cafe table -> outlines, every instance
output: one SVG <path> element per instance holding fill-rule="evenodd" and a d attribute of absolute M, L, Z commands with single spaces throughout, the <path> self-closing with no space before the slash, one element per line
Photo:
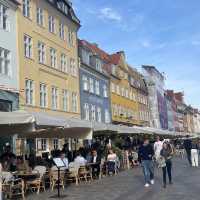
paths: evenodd
<path fill-rule="evenodd" d="M 23 171 L 19 172 L 15 172 L 14 175 L 14 176 L 23 180 L 24 182 L 24 186 L 26 192 L 27 189 L 27 181 L 30 181 L 35 179 L 39 177 L 39 173 L 37 172 L 30 172 Z"/>

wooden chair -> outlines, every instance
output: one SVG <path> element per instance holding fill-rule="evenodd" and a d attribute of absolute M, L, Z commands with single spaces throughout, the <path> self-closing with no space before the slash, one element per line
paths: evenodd
<path fill-rule="evenodd" d="M 60 181 L 58 178 L 58 170 L 51 170 L 50 175 L 50 183 L 52 191 L 53 191 L 56 185 L 58 188 L 58 182 L 59 184 L 63 189 L 64 191 L 65 185 L 65 171 L 63 170 L 60 171 Z"/>
<path fill-rule="evenodd" d="M 67 173 L 67 181 L 75 181 L 76 185 L 80 184 L 79 183 L 79 179 L 78 176 L 79 166 L 78 166 L 74 163 L 73 162 L 69 164 L 69 170 L 68 168 L 69 171 Z"/>
<path fill-rule="evenodd" d="M 44 174 L 45 176 L 46 171 L 46 167 L 44 166 L 36 166 L 33 171 L 38 173 L 38 178 L 37 176 L 34 180 L 28 181 L 26 183 L 27 189 L 31 189 L 33 191 L 37 190 L 37 194 L 39 194 L 41 189 L 43 189 L 45 192 Z"/>
<path fill-rule="evenodd" d="M 81 180 L 85 180 L 87 182 L 89 178 L 90 182 L 92 179 L 92 173 L 91 168 L 89 169 L 88 170 L 86 166 L 80 166 L 78 174 L 79 181 L 81 182 Z"/>
<path fill-rule="evenodd" d="M 10 199 L 14 197 L 19 197 L 20 195 L 23 199 L 25 198 L 24 195 L 24 181 L 21 179 L 15 179 L 11 180 L 7 179 L 6 175 L 9 175 L 10 178 L 12 175 L 11 173 L 7 172 L 4 174 L 2 174 L 2 181 L 3 179 L 2 186 L 2 191 L 4 195 L 5 198 L 9 198 Z"/>

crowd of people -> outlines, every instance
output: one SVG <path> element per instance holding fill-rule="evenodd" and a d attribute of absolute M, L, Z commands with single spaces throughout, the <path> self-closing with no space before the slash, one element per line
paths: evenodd
<path fill-rule="evenodd" d="M 142 166 L 144 177 L 144 186 L 149 187 L 154 184 L 154 168 L 157 167 L 162 169 L 163 186 L 165 189 L 168 183 L 173 185 L 172 176 L 172 160 L 175 153 L 175 148 L 184 148 L 190 165 L 194 167 L 198 167 L 198 159 L 200 146 L 197 141 L 193 141 L 188 137 L 181 143 L 176 143 L 176 141 L 164 140 L 157 135 L 156 141 L 154 143 L 147 138 L 142 141 L 136 140 L 131 141 L 126 139 L 124 146 L 118 151 L 117 151 L 108 144 L 103 146 L 99 143 L 95 143 L 89 147 L 83 147 L 76 151 L 70 151 L 66 143 L 61 150 L 55 150 L 50 153 L 45 153 L 41 156 L 37 157 L 31 154 L 28 156 L 17 156 L 11 152 L 11 147 L 8 143 L 5 147 L 4 152 L 0 157 L 1 166 L 3 171 L 8 171 L 12 172 L 19 171 L 26 171 L 28 172 L 33 170 L 35 166 L 44 166 L 50 169 L 56 167 L 53 158 L 61 158 L 64 164 L 63 170 L 68 170 L 70 165 L 75 165 L 79 167 L 83 166 L 87 167 L 89 166 L 92 172 L 92 177 L 97 179 L 102 171 L 109 175 L 116 174 L 121 169 L 127 169 Z"/>

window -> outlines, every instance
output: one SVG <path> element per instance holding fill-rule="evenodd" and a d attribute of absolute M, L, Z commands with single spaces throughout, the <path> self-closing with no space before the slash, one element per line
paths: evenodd
<path fill-rule="evenodd" d="M 34 101 L 33 103 L 34 88 L 34 82 L 31 80 L 26 80 L 25 83 L 25 88 L 26 100 L 26 104 L 31 105 L 33 105 Z"/>
<path fill-rule="evenodd" d="M 55 33 L 55 18 L 53 16 L 49 16 L 49 32 L 54 33 Z"/>
<path fill-rule="evenodd" d="M 106 99 L 108 96 L 108 89 L 106 85 L 104 83 L 103 88 L 103 95 Z"/>
<path fill-rule="evenodd" d="M 23 15 L 26 17 L 30 18 L 30 0 L 23 0 Z"/>
<path fill-rule="evenodd" d="M 8 19 L 7 10 L 8 10 L 4 5 L 0 4 L 0 28 L 1 28 L 8 31 L 9 29 L 9 23 Z"/>
<path fill-rule="evenodd" d="M 10 51 L 7 50 L 0 47 L 0 73 L 1 75 L 5 75 L 7 76 L 11 75 L 10 72 L 11 68 L 10 70 L 10 63 L 11 59 L 10 55 Z"/>
<path fill-rule="evenodd" d="M 100 84 L 98 80 L 96 80 L 95 83 L 95 89 L 96 95 L 100 95 Z"/>
<path fill-rule="evenodd" d="M 37 8 L 37 24 L 41 26 L 45 25 L 44 24 L 44 20 L 43 9 L 39 8 Z"/>
<path fill-rule="evenodd" d="M 59 140 L 57 139 L 53 139 L 53 146 L 54 150 L 58 150 L 59 148 Z"/>
<path fill-rule="evenodd" d="M 91 77 L 89 80 L 90 87 L 89 91 L 92 93 L 94 93 L 94 81 Z"/>
<path fill-rule="evenodd" d="M 24 35 L 24 51 L 25 55 L 27 58 L 31 58 L 32 56 L 32 38 L 30 36 L 26 35 Z"/>
<path fill-rule="evenodd" d="M 64 24 L 60 23 L 59 28 L 59 34 L 61 39 L 64 40 L 65 31 L 64 30 Z"/>
<path fill-rule="evenodd" d="M 82 52 L 82 59 L 83 63 L 88 64 L 86 65 L 90 65 L 90 54 L 87 50 L 83 49 L 81 50 Z"/>
<path fill-rule="evenodd" d="M 63 100 L 63 111 L 68 111 L 69 109 L 69 92 L 65 89 L 64 88 L 62 92 Z"/>
<path fill-rule="evenodd" d="M 70 60 L 70 69 L 71 75 L 76 76 L 77 76 L 77 72 L 75 60 L 72 58 Z"/>
<path fill-rule="evenodd" d="M 52 109 L 58 109 L 58 88 L 56 87 L 52 87 Z"/>
<path fill-rule="evenodd" d="M 102 70 L 102 64 L 101 60 L 97 59 L 96 60 L 96 69 L 101 72 Z"/>
<path fill-rule="evenodd" d="M 45 44 L 41 42 L 38 42 L 38 55 L 39 63 L 44 64 L 45 64 L 45 59 L 46 61 L 45 56 Z"/>
<path fill-rule="evenodd" d="M 116 87 L 116 91 L 119 96 L 120 94 L 120 88 L 118 84 Z"/>
<path fill-rule="evenodd" d="M 95 105 L 91 105 L 91 117 L 92 121 L 96 121 L 96 116 Z"/>
<path fill-rule="evenodd" d="M 82 77 L 83 85 L 83 89 L 84 91 L 88 91 L 89 90 L 88 79 L 84 74 Z"/>
<path fill-rule="evenodd" d="M 89 106 L 86 102 L 84 105 L 84 119 L 86 120 L 90 120 L 89 107 Z"/>
<path fill-rule="evenodd" d="M 52 67 L 56 68 L 57 66 L 57 61 L 56 50 L 54 48 L 50 48 L 50 55 L 51 67 Z"/>
<path fill-rule="evenodd" d="M 47 139 L 41 139 L 41 146 L 42 148 L 40 149 L 46 151 L 47 149 Z"/>
<path fill-rule="evenodd" d="M 71 46 L 73 46 L 73 31 L 69 29 L 68 32 L 68 41 Z"/>
<path fill-rule="evenodd" d="M 121 88 L 121 96 L 124 97 L 125 97 L 125 89 L 123 88 Z"/>
<path fill-rule="evenodd" d="M 47 149 L 47 139 L 37 139 L 37 150 L 44 151 L 48 150 Z"/>
<path fill-rule="evenodd" d="M 47 88 L 46 84 L 40 83 L 40 106 L 44 108 L 47 107 Z"/>
<path fill-rule="evenodd" d="M 129 98 L 129 92 L 127 88 L 125 91 L 125 94 L 126 98 Z"/>
<path fill-rule="evenodd" d="M 67 58 L 65 54 L 61 54 L 61 71 L 66 72 L 66 74 L 68 70 L 67 69 Z"/>
<path fill-rule="evenodd" d="M 115 84 L 113 83 L 111 83 L 111 90 L 114 94 L 115 92 Z"/>
<path fill-rule="evenodd" d="M 76 113 L 78 110 L 78 103 L 77 100 L 78 102 L 77 95 L 74 91 L 72 94 L 72 112 Z"/>
<path fill-rule="evenodd" d="M 97 109 L 97 122 L 102 122 L 101 108 L 99 106 Z"/>
<path fill-rule="evenodd" d="M 105 109 L 105 123 L 110 123 L 110 113 L 108 109 Z"/>

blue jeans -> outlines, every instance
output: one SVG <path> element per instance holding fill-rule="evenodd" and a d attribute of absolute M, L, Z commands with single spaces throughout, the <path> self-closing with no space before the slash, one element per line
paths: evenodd
<path fill-rule="evenodd" d="M 154 179 L 154 168 L 152 160 L 143 160 L 142 163 L 143 171 L 144 175 L 145 183 L 150 183 L 150 181 Z"/>

